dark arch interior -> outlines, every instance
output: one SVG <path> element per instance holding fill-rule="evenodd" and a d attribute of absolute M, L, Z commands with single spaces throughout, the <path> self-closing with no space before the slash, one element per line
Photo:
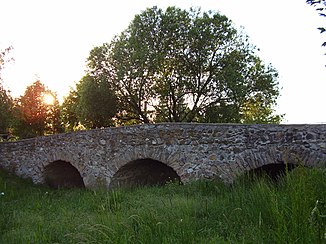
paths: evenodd
<path fill-rule="evenodd" d="M 65 161 L 58 160 L 53 162 L 47 166 L 45 168 L 45 180 L 46 182 L 50 187 L 58 189 L 59 188 L 85 188 L 85 186 L 82 178 L 79 172 L 74 166 L 69 163 Z"/>
<path fill-rule="evenodd" d="M 145 159 L 139 159 L 128 163 L 119 169 L 113 177 L 111 181 L 110 188 L 121 187 L 146 186 L 144 185 L 164 185 L 168 182 L 174 181 L 181 182 L 181 180 L 177 173 L 170 167 L 163 163 L 159 161 L 147 158 Z"/>
<path fill-rule="evenodd" d="M 280 163 L 276 164 L 270 164 L 264 165 L 255 169 L 253 169 L 248 172 L 250 177 L 258 177 L 267 176 L 274 181 L 277 181 L 278 179 L 286 174 L 286 171 L 290 171 L 294 169 L 294 168 L 298 166 L 294 164 L 289 164 Z"/>

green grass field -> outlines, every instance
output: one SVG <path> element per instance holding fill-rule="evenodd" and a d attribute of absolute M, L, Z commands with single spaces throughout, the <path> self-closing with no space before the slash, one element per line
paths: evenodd
<path fill-rule="evenodd" d="M 44 186 L 34 186 L 29 182 L 0 171 L 0 243 L 186 243 L 322 243 L 326 243 L 325 217 L 326 185 L 326 170 L 308 169 L 299 167 L 289 173 L 276 183 L 263 178 L 253 180 L 246 176 L 240 177 L 231 187 L 217 181 L 199 181 L 183 185 L 170 184 L 164 187 L 149 187 L 111 191 L 101 190 L 92 191 L 83 189 L 61 190 L 50 189 Z"/>

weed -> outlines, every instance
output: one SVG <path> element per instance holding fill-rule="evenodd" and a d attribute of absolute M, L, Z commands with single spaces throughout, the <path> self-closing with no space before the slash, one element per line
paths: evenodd
<path fill-rule="evenodd" d="M 41 186 L 34 186 L 29 182 L 0 171 L 0 243 L 240 243 L 325 243 L 325 232 L 326 169 L 310 169 L 299 167 L 290 172 L 286 172 L 285 176 L 276 183 L 266 177 L 253 180 L 252 177 L 241 176 L 232 186 L 227 186 L 216 180 L 206 181 L 202 180 L 183 185 L 170 183 L 165 187 L 154 186 L 150 187 L 139 187 L 132 189 L 117 189 L 110 191 L 103 189 L 95 191 L 80 189 L 60 189 L 56 190 Z"/>

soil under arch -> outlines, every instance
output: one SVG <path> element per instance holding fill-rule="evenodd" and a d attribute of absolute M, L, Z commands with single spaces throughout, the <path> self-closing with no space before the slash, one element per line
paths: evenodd
<path fill-rule="evenodd" d="M 79 172 L 73 165 L 68 162 L 60 160 L 58 160 L 51 163 L 45 167 L 45 180 L 46 184 L 53 188 L 85 188 L 85 186 L 82 178 Z"/>
<path fill-rule="evenodd" d="M 274 181 L 277 181 L 279 178 L 284 176 L 288 172 L 289 172 L 298 166 L 299 165 L 294 164 L 276 163 L 277 164 L 271 163 L 273 164 L 267 164 L 248 171 L 249 176 L 254 177 L 258 177 L 267 176 Z"/>
<path fill-rule="evenodd" d="M 174 169 L 163 163 L 159 161 L 148 158 L 143 159 L 138 159 L 130 162 L 120 168 L 113 176 L 110 184 L 110 188 L 121 187 L 128 187 L 154 185 L 164 185 L 169 182 L 176 182 L 180 183 L 181 179 Z"/>

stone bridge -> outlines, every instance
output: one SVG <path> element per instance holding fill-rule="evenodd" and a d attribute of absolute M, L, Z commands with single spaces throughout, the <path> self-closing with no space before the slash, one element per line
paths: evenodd
<path fill-rule="evenodd" d="M 46 183 L 53 187 L 84 187 L 89 188 L 104 187 L 111 188 L 119 185 L 123 186 L 151 184 L 163 184 L 170 180 L 177 180 L 183 183 L 202 178 L 220 178 L 226 182 L 232 182 L 235 177 L 247 171 L 258 169 L 265 169 L 271 172 L 301 164 L 310 167 L 326 167 L 326 125 L 252 125 L 230 124 L 200 124 L 170 123 L 168 124 L 155 124 L 101 129 L 75 132 L 40 137 L 13 142 L 0 142 L 0 166 L 5 169 L 25 178 L 31 178 L 34 183 Z"/>

